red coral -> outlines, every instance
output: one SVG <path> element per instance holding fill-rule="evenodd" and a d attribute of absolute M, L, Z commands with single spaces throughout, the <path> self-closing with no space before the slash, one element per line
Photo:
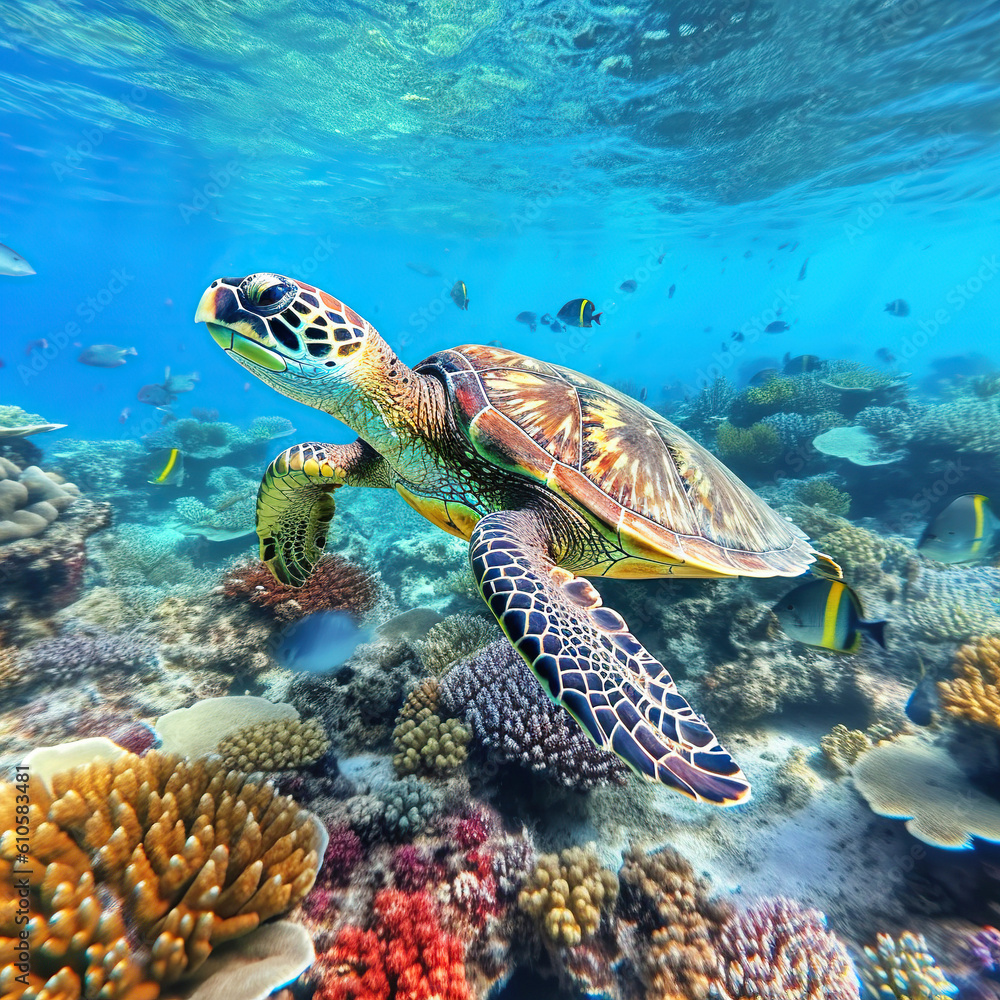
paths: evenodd
<path fill-rule="evenodd" d="M 456 842 L 462 850 L 468 850 L 479 846 L 485 842 L 491 833 L 482 816 L 476 815 L 464 818 L 455 823 L 453 834 Z"/>
<path fill-rule="evenodd" d="M 248 601 L 267 610 L 276 618 L 283 620 L 293 620 L 318 611 L 343 610 L 360 617 L 370 612 L 379 598 L 379 586 L 377 579 L 368 569 L 336 555 L 324 555 L 306 583 L 302 588 L 291 588 L 276 581 L 266 566 L 259 559 L 235 567 L 223 582 L 223 593 L 230 600 Z"/>
<path fill-rule="evenodd" d="M 429 882 L 444 878 L 445 873 L 443 868 L 432 861 L 413 844 L 404 844 L 395 849 L 391 864 L 397 888 L 407 892 L 416 892 L 426 887 Z"/>
<path fill-rule="evenodd" d="M 432 899 L 424 892 L 411 893 L 385 888 L 376 895 L 374 905 L 374 925 L 370 931 L 347 925 L 341 929 L 332 947 L 320 957 L 319 964 L 326 972 L 315 995 L 320 1000 L 471 1000 L 465 973 L 465 946 L 460 940 L 442 930 Z"/>

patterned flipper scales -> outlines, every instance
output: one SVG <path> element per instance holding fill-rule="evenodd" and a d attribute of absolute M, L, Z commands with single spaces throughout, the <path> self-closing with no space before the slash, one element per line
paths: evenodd
<path fill-rule="evenodd" d="M 719 805 L 731 805 L 748 799 L 751 787 L 738 766 L 679 692 L 666 669 L 637 641 L 617 612 L 602 606 L 600 595 L 588 581 L 554 564 L 550 556 L 546 530 L 541 518 L 528 511 L 492 513 L 478 522 L 470 541 L 470 562 L 480 591 L 508 638 L 534 672 L 551 698 L 565 708 L 597 745 L 618 755 L 637 773 L 668 786 L 693 799 Z"/>

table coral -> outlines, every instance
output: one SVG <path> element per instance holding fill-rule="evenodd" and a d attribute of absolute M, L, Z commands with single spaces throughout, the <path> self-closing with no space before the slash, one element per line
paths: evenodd
<path fill-rule="evenodd" d="M 566 848 L 558 854 L 541 855 L 534 870 L 518 898 L 519 907 L 536 920 L 547 939 L 554 944 L 572 947 L 593 938 L 604 914 L 612 911 L 618 892 L 618 881 L 613 872 L 601 868 L 592 846 L 586 850 L 578 847 Z"/>
<path fill-rule="evenodd" d="M 245 772 L 258 771 L 275 771 L 306 766 L 320 759 L 330 747 L 330 743 L 319 720 L 283 719 L 245 727 L 228 736 L 219 743 L 217 750 L 228 768 Z"/>
<path fill-rule="evenodd" d="M 303 588 L 293 588 L 278 582 L 262 562 L 255 560 L 237 566 L 230 570 L 223 583 L 223 592 L 226 598 L 236 601 L 248 601 L 280 620 L 294 620 L 319 611 L 344 610 L 361 617 L 371 611 L 380 596 L 378 579 L 370 570 L 336 555 L 328 554 L 323 556 Z"/>
<path fill-rule="evenodd" d="M 38 989 L 46 982 L 52 996 L 78 997 L 86 980 L 86 995 L 103 997 L 154 1000 L 161 984 L 172 983 L 198 969 L 216 945 L 245 934 L 304 899 L 315 878 L 326 836 L 316 818 L 266 785 L 255 785 L 211 760 L 189 761 L 152 751 L 142 758 L 127 753 L 115 762 L 97 762 L 54 774 L 49 789 L 37 776 L 29 779 L 28 825 L 32 834 L 28 843 L 18 841 L 14 815 L 18 786 L 0 783 L 0 868 L 4 868 L 0 900 L 0 936 L 12 934 L 17 905 L 12 868 L 28 868 L 41 875 L 31 883 L 27 904 L 37 918 L 29 928 L 30 974 Z M 9 963 L 0 977 L 10 977 Z"/>
<path fill-rule="evenodd" d="M 816 910 L 802 908 L 794 901 L 778 898 L 759 903 L 745 911 L 734 914 L 723 924 L 716 945 L 719 962 L 714 995 L 723 1000 L 859 1000 L 858 978 L 844 946 L 827 928 L 823 914 Z"/>
<path fill-rule="evenodd" d="M 720 961 L 712 941 L 732 911 L 727 905 L 710 897 L 707 883 L 696 876 L 689 862 L 674 849 L 668 848 L 648 854 L 633 846 L 627 852 L 619 875 L 621 890 L 618 907 L 618 933 L 622 950 L 636 967 L 649 997 L 661 1000 L 706 1000 Z"/>
<path fill-rule="evenodd" d="M 426 892 L 405 892 L 395 889 L 382 889 L 375 896 L 372 926 L 367 928 L 348 924 L 339 931 L 332 947 L 319 956 L 317 1000 L 471 1000 L 465 970 L 465 944 L 443 929 L 432 900 Z"/>
<path fill-rule="evenodd" d="M 404 703 L 393 732 L 393 740 L 398 752 L 393 757 L 394 768 L 399 775 L 421 773 L 435 775 L 443 775 L 459 767 L 465 759 L 469 734 L 458 719 L 443 719 L 437 709 L 439 694 L 437 680 L 432 678 L 415 688 Z"/>
<path fill-rule="evenodd" d="M 897 941 L 887 934 L 878 934 L 876 950 L 865 946 L 866 961 L 860 967 L 861 976 L 869 993 L 878 1000 L 947 1000 L 959 991 L 945 976 L 928 950 L 927 942 L 922 935 L 904 932 Z"/>
<path fill-rule="evenodd" d="M 956 654 L 953 666 L 956 674 L 955 680 L 939 682 L 937 686 L 942 705 L 947 712 L 959 718 L 1000 730 L 1000 637 L 986 637 L 961 647 Z"/>

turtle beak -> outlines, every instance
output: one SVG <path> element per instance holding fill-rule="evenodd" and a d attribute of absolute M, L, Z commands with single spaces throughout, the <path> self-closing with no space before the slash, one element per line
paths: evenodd
<path fill-rule="evenodd" d="M 255 327 L 256 318 L 249 315 L 241 308 L 235 290 L 221 283 L 206 290 L 197 306 L 194 321 L 205 322 L 214 341 L 228 353 L 270 371 L 281 372 L 287 370 L 287 364 L 281 356 L 262 343 L 260 333 Z"/>

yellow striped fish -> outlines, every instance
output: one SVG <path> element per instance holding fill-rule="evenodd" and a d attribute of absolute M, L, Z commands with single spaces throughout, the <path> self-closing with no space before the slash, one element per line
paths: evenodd
<path fill-rule="evenodd" d="M 886 621 L 864 621 L 861 603 L 856 593 L 845 583 L 835 580 L 817 579 L 794 589 L 773 607 L 773 612 L 789 637 L 805 644 L 842 653 L 856 653 L 862 642 L 862 634 L 866 634 L 885 649 L 884 629 Z"/>
<path fill-rule="evenodd" d="M 1000 546 L 1000 521 L 993 511 L 988 498 L 980 494 L 964 494 L 950 502 L 926 527 L 917 545 L 917 550 L 928 559 L 949 564 L 970 562 L 992 557 Z"/>
<path fill-rule="evenodd" d="M 177 486 L 181 485 L 184 475 L 183 455 L 180 450 L 176 449 L 164 449 L 151 454 L 146 466 L 147 482 L 154 485 L 169 486 Z"/>

